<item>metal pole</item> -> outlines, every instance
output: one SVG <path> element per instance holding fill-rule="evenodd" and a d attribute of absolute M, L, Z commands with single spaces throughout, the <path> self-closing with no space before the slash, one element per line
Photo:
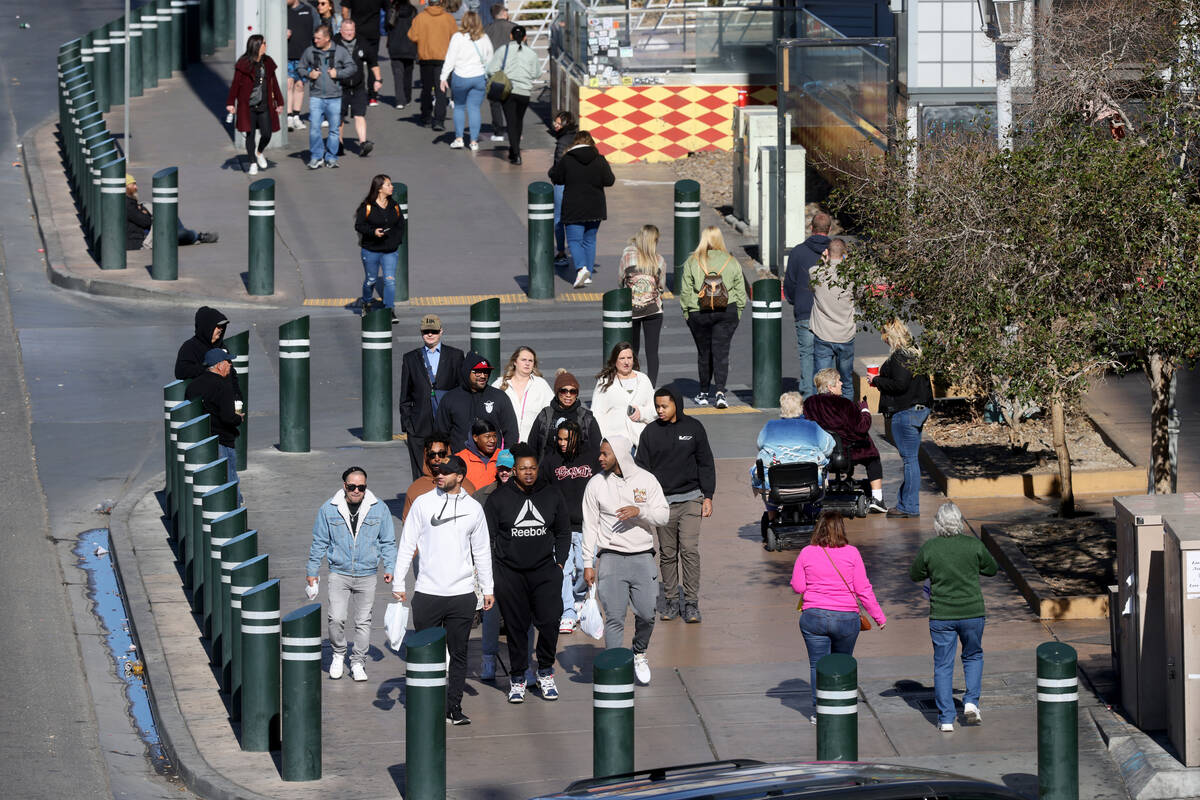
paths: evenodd
<path fill-rule="evenodd" d="M 274 293 L 275 183 L 274 179 L 266 178 L 253 182 L 249 187 L 248 226 L 249 230 L 248 275 L 248 292 L 252 295 L 270 295 Z"/>
<path fill-rule="evenodd" d="M 100 265 L 101 269 L 126 269 L 126 236 L 125 191 L 126 158 L 118 154 L 114 154 L 97 166 L 101 174 L 102 204 L 101 208 Z"/>
<path fill-rule="evenodd" d="M 303 606 L 282 618 L 282 664 L 282 777 L 284 781 L 320 780 L 322 773 L 321 722 L 321 663 L 322 651 L 320 603 Z"/>
<path fill-rule="evenodd" d="M 406 800 L 443 800 L 446 796 L 446 727 L 445 712 L 447 675 L 445 633 L 444 628 L 436 627 L 423 630 L 407 637 L 406 645 L 407 659 L 405 682 L 405 751 L 406 784 L 404 792 Z"/>
<path fill-rule="evenodd" d="M 489 361 L 497 369 L 500 362 L 501 339 L 500 306 L 499 298 L 490 298 L 470 305 L 470 345 L 472 350 Z"/>
<path fill-rule="evenodd" d="M 184 554 L 186 576 L 185 583 L 190 588 L 192 610 L 201 617 L 205 609 L 204 568 L 206 550 L 204 546 L 205 525 L 203 499 L 205 495 L 219 488 L 226 482 L 227 472 L 226 458 L 219 458 L 193 469 L 191 520 L 188 529 L 187 549 Z"/>
<path fill-rule="evenodd" d="M 997 115 L 997 133 L 998 145 L 1001 150 L 1008 151 L 1012 150 L 1012 96 L 1011 73 L 1011 47 L 998 36 L 995 40 L 996 76 Z"/>
<path fill-rule="evenodd" d="M 184 449 L 184 485 L 180 498 L 178 520 L 179 528 L 176 550 L 177 560 L 181 567 L 184 590 L 190 590 L 192 585 L 191 561 L 194 548 L 194 537 L 199 534 L 199 527 L 194 524 L 194 511 L 198 488 L 203 490 L 201 494 L 215 488 L 223 481 L 224 475 L 214 479 L 214 483 L 197 486 L 195 477 L 200 468 L 217 460 L 219 452 L 217 436 L 210 436 Z"/>
<path fill-rule="evenodd" d="M 781 391 L 781 324 L 782 313 L 781 282 L 776 279 L 764 279 L 755 282 L 752 287 L 753 375 L 753 403 L 756 408 L 777 407 Z"/>
<path fill-rule="evenodd" d="M 200 576 L 196 589 L 202 598 L 202 611 L 196 611 L 201 618 L 201 634 L 212 642 L 214 634 L 214 624 L 213 617 L 216 612 L 215 599 L 219 593 L 214 585 L 213 572 L 211 568 L 212 534 L 211 522 L 225 515 L 237 507 L 238 482 L 224 482 L 215 489 L 201 496 L 201 535 L 196 537 L 198 548 L 193 554 L 195 560 L 193 566 Z M 225 459 L 220 462 L 224 465 Z"/>
<path fill-rule="evenodd" d="M 528 285 L 527 292 L 530 299 L 555 299 L 554 277 L 554 218 L 553 185 L 542 181 L 530 183 L 527 191 L 528 265 Z"/>
<path fill-rule="evenodd" d="M 602 353 L 601 363 L 606 362 L 615 344 L 632 339 L 633 324 L 632 319 L 632 292 L 628 287 L 606 291 L 602 297 Z"/>
<path fill-rule="evenodd" d="M 192 445 L 205 440 L 211 437 L 211 420 L 208 414 L 203 414 L 182 424 L 176 431 L 176 463 L 173 468 L 178 495 L 170 529 L 170 540 L 172 544 L 177 544 L 187 524 L 184 520 L 190 507 L 191 497 L 186 477 L 186 450 Z"/>
<path fill-rule="evenodd" d="M 817 720 L 817 750 L 816 757 L 818 761 L 858 761 L 857 663 L 853 657 L 843 654 L 831 654 L 823 657 L 817 664 L 816 716 Z"/>
<path fill-rule="evenodd" d="M 153 174 L 153 232 L 151 277 L 155 280 L 178 280 L 178 238 L 177 231 L 178 209 L 178 168 L 168 167 Z"/>
<path fill-rule="evenodd" d="M 222 547 L 249 530 L 247 519 L 247 508 L 239 507 L 210 521 L 209 557 L 205 575 L 207 586 L 211 587 L 211 593 L 206 596 L 206 600 L 211 600 L 212 611 L 209 617 L 211 625 L 210 649 L 211 663 L 218 672 L 218 677 L 223 678 L 222 668 L 227 659 L 225 651 L 229 646 L 224 624 L 226 617 L 223 600 L 227 593 L 222 584 Z M 228 685 L 220 679 L 221 690 L 228 690 Z"/>
<path fill-rule="evenodd" d="M 1037 689 L 1038 796 L 1042 800 L 1079 800 L 1078 729 L 1078 684 L 1076 651 L 1070 646 L 1057 642 L 1039 644 L 1036 653 Z"/>
<path fill-rule="evenodd" d="M 366 441 L 391 441 L 393 433 L 392 400 L 393 388 L 392 359 L 392 335 L 391 310 L 380 308 L 361 316 L 362 417 L 362 438 Z"/>
<path fill-rule="evenodd" d="M 232 628 L 232 572 L 234 567 L 258 555 L 258 531 L 249 530 L 230 539 L 218 548 L 219 552 L 219 598 L 218 607 L 221 619 L 222 643 L 219 664 L 221 691 L 228 693 L 232 700 L 232 665 L 235 633 Z M 240 636 L 240 629 L 236 635 Z"/>
<path fill-rule="evenodd" d="M 230 719 L 235 722 L 241 720 L 242 698 L 242 665 L 243 661 L 242 648 L 241 599 L 244 592 L 268 580 L 269 560 L 268 554 L 261 554 L 231 568 L 230 601 L 230 635 L 232 643 L 230 709 Z"/>
<path fill-rule="evenodd" d="M 242 750 L 252 752 L 266 752 L 280 747 L 280 634 L 279 579 L 271 579 L 246 591 L 241 595 L 242 673 Z"/>
<path fill-rule="evenodd" d="M 627 648 L 616 648 L 605 651 L 595 658 L 593 665 L 593 777 L 599 778 L 632 772 L 634 768 L 635 715 L 633 653 Z"/>
<path fill-rule="evenodd" d="M 228 21 L 227 17 L 228 9 L 225 0 L 210 0 L 212 11 L 212 38 L 211 49 L 206 51 L 206 54 L 214 53 L 218 47 L 222 47 L 227 43 L 228 27 Z"/>
<path fill-rule="evenodd" d="M 309 316 L 305 316 L 279 326 L 279 448 L 284 452 L 310 452 L 310 361 Z"/>
<path fill-rule="evenodd" d="M 237 465 L 239 472 L 247 468 L 247 448 L 249 407 L 249 331 L 243 331 L 235 334 L 225 337 L 225 348 L 232 357 L 232 366 L 237 379 L 243 403 L 244 416 L 239 426 L 239 434 L 236 441 Z"/>
<path fill-rule="evenodd" d="M 678 293 L 682 265 L 699 245 L 700 227 L 699 221 L 700 213 L 700 185 L 697 181 L 686 179 L 677 181 L 674 186 L 674 242 L 673 249 L 674 277 L 671 282 L 672 290 Z"/>
<path fill-rule="evenodd" d="M 405 222 L 405 229 L 403 239 L 398 248 L 395 287 L 395 302 L 406 302 L 410 299 L 409 280 L 409 239 L 412 231 L 408 226 L 409 211 L 408 200 L 408 187 L 402 183 L 393 183 L 393 199 L 398 203 Z"/>

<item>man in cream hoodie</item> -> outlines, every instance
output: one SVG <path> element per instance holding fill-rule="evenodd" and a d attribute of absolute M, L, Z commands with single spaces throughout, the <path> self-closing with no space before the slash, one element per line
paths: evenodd
<path fill-rule="evenodd" d="M 656 526 L 667 524 L 670 512 L 660 484 L 651 473 L 635 465 L 630 440 L 620 436 L 611 436 L 602 441 L 599 459 L 603 471 L 588 482 L 583 499 L 583 554 L 584 578 L 589 585 L 597 585 L 597 595 L 605 616 L 605 646 L 609 649 L 622 646 L 624 636 L 624 620 L 628 606 L 633 603 L 635 626 L 632 643 L 635 677 L 643 686 L 650 682 L 651 674 L 646 654 L 654 624 L 658 590 L 653 533 Z"/>
<path fill-rule="evenodd" d="M 406 578 L 416 552 L 421 552 L 421 570 L 415 582 L 411 605 L 414 625 L 418 631 L 438 626 L 444 627 L 450 662 L 448 674 L 446 720 L 454 725 L 470 724 L 470 719 L 462 712 L 461 704 L 467 668 L 467 648 L 476 604 L 474 577 L 476 568 L 483 596 L 483 610 L 488 611 L 494 603 L 492 565 L 488 526 L 482 507 L 461 488 L 467 466 L 457 455 L 437 466 L 437 488 L 417 498 L 408 512 L 397 549 L 394 597 L 402 602 L 406 600 Z"/>

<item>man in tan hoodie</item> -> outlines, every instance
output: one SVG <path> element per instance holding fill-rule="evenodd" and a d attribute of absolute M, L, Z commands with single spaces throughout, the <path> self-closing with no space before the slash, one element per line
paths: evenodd
<path fill-rule="evenodd" d="M 426 9 L 414 18 L 407 35 L 418 46 L 418 60 L 421 84 L 420 107 L 420 122 L 422 126 L 429 124 L 432 112 L 432 130 L 444 131 L 447 105 L 447 95 L 441 88 L 440 75 L 450 40 L 457 29 L 457 24 L 453 16 L 442 7 L 442 0 L 428 0 Z"/>

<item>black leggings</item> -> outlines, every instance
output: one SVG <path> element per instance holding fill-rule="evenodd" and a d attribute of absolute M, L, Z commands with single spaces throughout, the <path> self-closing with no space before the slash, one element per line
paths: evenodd
<path fill-rule="evenodd" d="M 414 59 L 392 57 L 390 61 L 394 82 L 396 103 L 408 105 L 412 100 L 412 88 L 414 64 Z"/>
<path fill-rule="evenodd" d="M 523 117 L 531 97 L 514 93 L 510 93 L 509 97 L 502 104 L 509 143 L 509 151 L 510 157 L 520 156 L 520 144 L 523 128 Z"/>
<path fill-rule="evenodd" d="M 698 375 L 701 392 L 708 393 L 714 384 L 717 392 L 725 392 L 729 365 L 730 345 L 739 321 L 735 307 L 731 305 L 725 310 L 717 312 L 692 311 L 688 316 L 687 323 L 697 348 Z"/>
<path fill-rule="evenodd" d="M 633 350 L 636 356 L 638 351 L 642 330 L 645 330 L 645 371 L 650 380 L 652 385 L 657 387 L 657 382 L 659 370 L 659 347 L 660 335 L 663 324 L 664 315 L 660 312 L 650 316 L 633 320 L 633 330 L 631 340 Z"/>
<path fill-rule="evenodd" d="M 245 143 L 247 155 L 251 162 L 256 161 L 256 154 L 265 150 L 272 136 L 272 130 L 269 111 L 265 107 L 260 111 L 250 110 L 250 128 L 246 135 Z M 257 129 L 259 136 L 259 140 L 256 149 L 255 142 L 255 133 Z"/>

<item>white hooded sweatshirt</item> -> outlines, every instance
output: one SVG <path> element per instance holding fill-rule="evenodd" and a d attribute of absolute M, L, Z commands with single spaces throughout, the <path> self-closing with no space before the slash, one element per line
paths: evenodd
<path fill-rule="evenodd" d="M 653 474 L 634 464 L 631 442 L 623 436 L 607 436 L 606 440 L 615 454 L 621 473 L 603 472 L 591 478 L 586 487 L 583 499 L 583 561 L 585 568 L 593 567 L 596 554 L 602 549 L 626 553 L 638 553 L 652 551 L 654 542 L 653 533 L 654 526 L 665 525 L 669 520 L 670 509 L 659 483 Z M 639 510 L 638 516 L 624 522 L 616 517 L 617 510 L 626 506 L 636 506 Z"/>
<path fill-rule="evenodd" d="M 488 527 L 481 505 L 464 491 L 449 495 L 440 488 L 416 498 L 405 520 L 397 551 L 393 592 L 405 592 L 405 582 L 415 552 L 419 549 L 421 556 L 421 569 L 414 586 L 414 591 L 437 596 L 454 596 L 474 593 L 474 570 L 478 570 L 480 587 L 485 595 L 493 594 L 492 563 Z"/>

